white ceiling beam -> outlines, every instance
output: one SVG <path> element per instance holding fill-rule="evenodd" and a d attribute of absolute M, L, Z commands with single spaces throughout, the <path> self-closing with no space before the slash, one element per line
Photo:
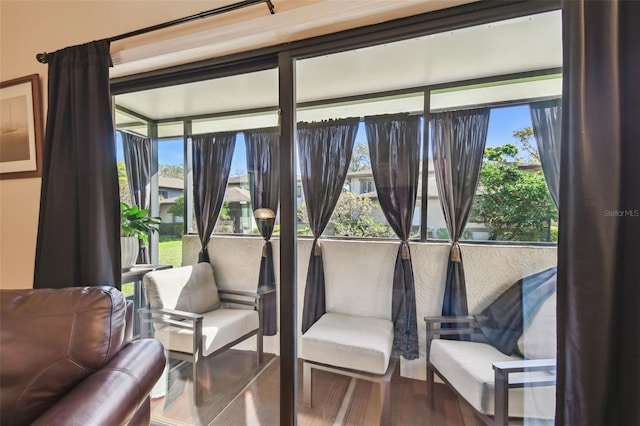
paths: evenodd
<path fill-rule="evenodd" d="M 158 32 L 113 43 L 112 54 L 114 65 L 111 72 L 112 78 L 201 60 L 288 42 L 428 12 L 475 1 L 471 0 L 273 0 L 276 10 L 275 15 L 269 15 L 267 8 L 249 8 L 224 15 L 220 15 Z"/>

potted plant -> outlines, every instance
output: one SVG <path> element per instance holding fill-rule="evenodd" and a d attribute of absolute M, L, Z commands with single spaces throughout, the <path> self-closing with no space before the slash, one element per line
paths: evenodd
<path fill-rule="evenodd" d="M 161 222 L 160 217 L 150 217 L 148 209 L 140 209 L 136 206 L 121 202 L 120 205 L 120 213 L 121 221 L 120 225 L 121 233 L 121 266 L 123 270 L 129 270 L 135 263 L 138 256 L 139 248 L 139 239 L 146 243 L 149 234 L 154 231 L 158 231 L 158 226 Z"/>

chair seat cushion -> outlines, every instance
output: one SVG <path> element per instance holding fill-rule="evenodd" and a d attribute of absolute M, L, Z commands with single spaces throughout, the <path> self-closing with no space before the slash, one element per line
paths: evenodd
<path fill-rule="evenodd" d="M 231 309 L 222 308 L 203 314 L 203 322 L 202 355 L 207 356 L 244 335 L 258 329 L 259 324 L 258 311 L 246 309 Z M 155 331 L 155 338 L 159 341 L 169 350 L 187 353 L 193 353 L 193 331 L 172 326 L 165 326 Z"/>
<path fill-rule="evenodd" d="M 301 338 L 301 356 L 306 360 L 334 366 L 376 374 L 384 374 L 387 370 L 392 349 L 394 332 L 392 322 L 386 319 L 356 316 L 338 313 L 325 313 Z"/>
<path fill-rule="evenodd" d="M 516 360 L 523 360 L 517 356 L 509 356 L 504 354 L 490 345 L 482 343 L 437 339 L 433 339 L 430 351 L 430 361 L 440 373 L 455 389 L 458 393 L 478 411 L 488 415 L 494 415 L 494 377 L 493 362 Z M 509 394 L 509 417 L 526 417 L 544 419 L 553 419 L 555 412 L 555 386 L 546 386 L 523 389 L 510 389 Z M 550 373 L 542 372 L 526 373 L 528 377 L 536 375 L 548 377 Z M 520 373 L 516 373 L 509 376 L 517 377 Z"/>

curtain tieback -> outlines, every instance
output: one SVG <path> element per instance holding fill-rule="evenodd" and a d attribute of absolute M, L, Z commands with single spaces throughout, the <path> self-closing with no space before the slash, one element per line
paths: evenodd
<path fill-rule="evenodd" d="M 458 242 L 453 242 L 450 253 L 450 260 L 459 263 L 461 262 L 461 256 L 460 247 Z"/>
<path fill-rule="evenodd" d="M 263 246 L 262 251 L 262 257 L 265 258 L 267 257 L 267 245 L 266 242 Z"/>
<path fill-rule="evenodd" d="M 204 263 L 209 262 L 210 258 L 209 257 L 208 250 L 207 246 L 204 246 L 200 252 L 198 262 L 200 263 Z"/>
<path fill-rule="evenodd" d="M 321 243 L 317 240 L 315 241 L 314 256 L 322 256 L 322 248 Z"/>
<path fill-rule="evenodd" d="M 402 244 L 402 249 L 401 258 L 404 260 L 410 260 L 411 258 L 408 241 L 404 241 L 400 244 Z"/>

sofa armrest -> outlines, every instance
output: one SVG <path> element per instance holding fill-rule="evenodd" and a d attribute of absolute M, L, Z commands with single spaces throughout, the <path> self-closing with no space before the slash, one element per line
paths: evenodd
<path fill-rule="evenodd" d="M 262 309 L 261 305 L 264 297 L 265 296 L 276 291 L 275 289 L 260 290 L 257 292 L 252 292 L 240 290 L 228 289 L 219 289 L 220 297 L 221 302 L 244 305 L 253 307 L 256 310 L 261 311 Z M 240 298 L 234 297 L 232 296 L 240 296 Z"/>
<path fill-rule="evenodd" d="M 224 293 L 249 297 L 261 297 L 267 294 L 272 293 L 276 291 L 276 289 L 261 289 L 256 292 L 252 292 L 248 291 L 231 289 L 218 289 L 218 293 Z"/>
<path fill-rule="evenodd" d="M 189 320 L 193 321 L 204 318 L 202 314 L 197 314 L 189 312 L 170 309 L 164 308 L 141 308 L 137 310 L 141 314 L 150 314 L 152 315 L 156 314 L 165 315 L 176 319 L 183 320 Z"/>
<path fill-rule="evenodd" d="M 153 339 L 143 339 L 131 343 L 125 347 L 100 369 L 78 384 L 58 402 L 35 421 L 34 425 L 46 425 L 50 426 L 65 425 L 126 425 L 141 409 L 149 411 L 145 404 L 149 404 L 148 395 L 163 372 L 166 361 L 162 345 Z"/>
<path fill-rule="evenodd" d="M 538 359 L 536 360 L 522 360 L 494 362 L 493 366 L 495 377 L 495 398 L 494 402 L 495 424 L 498 426 L 506 426 L 508 423 L 508 402 L 509 389 L 514 388 L 518 388 L 544 386 L 554 386 L 556 383 L 556 359 Z M 537 372 L 545 372 L 550 373 L 545 375 L 518 375 L 517 377 L 509 376 L 513 373 L 534 373 Z"/>
<path fill-rule="evenodd" d="M 238 290 L 219 289 L 218 291 L 220 295 L 220 301 L 226 303 L 243 305 L 252 307 L 257 310 L 258 306 L 260 297 L 257 293 Z"/>
<path fill-rule="evenodd" d="M 147 324 L 151 323 L 177 327 L 178 328 L 189 329 L 194 330 L 201 329 L 204 316 L 201 314 L 196 314 L 188 312 L 162 308 L 157 309 L 143 308 L 138 309 L 141 324 Z"/>
<path fill-rule="evenodd" d="M 428 330 L 432 330 L 434 334 L 434 337 L 441 335 L 464 334 L 468 334 L 474 331 L 478 328 L 478 324 L 474 316 L 429 316 L 424 318 Z M 442 324 L 464 324 L 469 324 L 463 328 L 442 328 Z M 440 327 L 436 327 L 439 323 Z"/>
<path fill-rule="evenodd" d="M 509 375 L 511 373 L 523 372 L 546 371 L 551 372 L 556 370 L 556 359 L 536 359 L 534 360 L 520 360 L 496 362 L 493 363 L 493 368 L 496 373 Z"/>
<path fill-rule="evenodd" d="M 159 324 L 193 331 L 193 344 L 192 349 L 194 356 L 198 356 L 202 347 L 202 341 L 203 315 L 182 311 L 163 308 L 142 308 L 137 311 L 139 311 L 141 324 L 149 324 L 147 323 Z"/>
<path fill-rule="evenodd" d="M 479 326 L 474 316 L 428 316 L 423 318 L 426 322 L 427 346 L 427 362 L 429 362 L 429 354 L 432 340 L 443 335 L 467 335 L 476 331 L 479 327 Z M 456 325 L 456 328 L 442 328 L 442 324 Z M 460 327 L 465 324 L 468 324 L 466 326 Z"/>

